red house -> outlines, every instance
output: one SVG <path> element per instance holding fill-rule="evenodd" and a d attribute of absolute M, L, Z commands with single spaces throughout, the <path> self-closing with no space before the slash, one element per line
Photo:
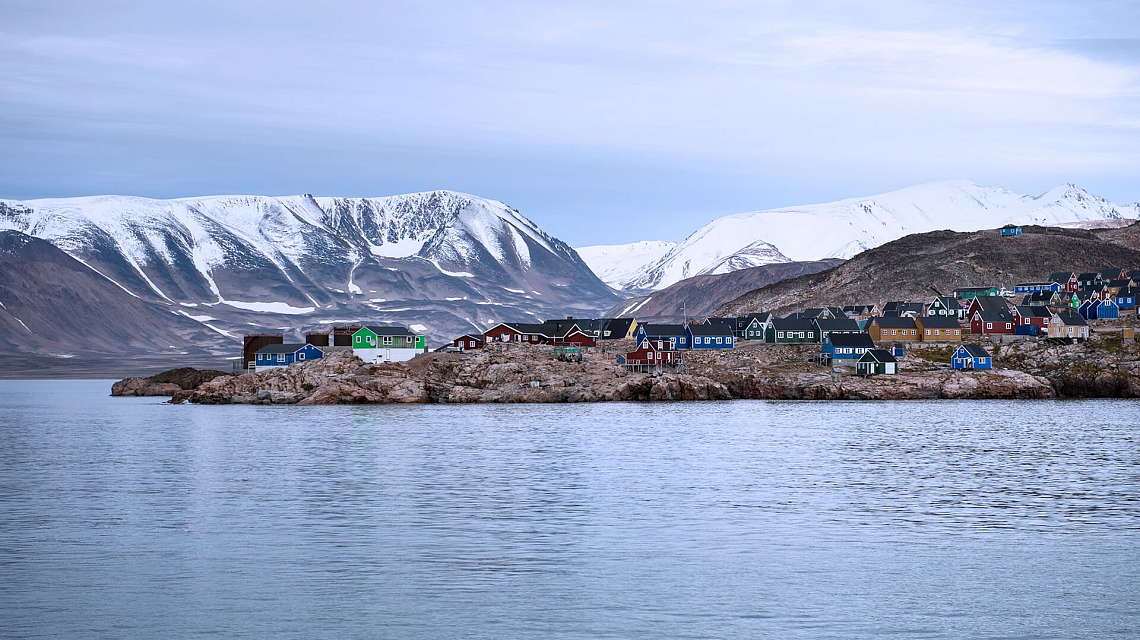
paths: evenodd
<path fill-rule="evenodd" d="M 643 340 L 637 349 L 626 354 L 625 362 L 626 366 L 655 366 L 659 365 L 672 366 L 677 363 L 677 351 L 669 348 L 662 340 Z"/>
<path fill-rule="evenodd" d="M 975 334 L 1011 334 L 1015 333 L 1015 320 L 1010 312 L 998 311 L 977 310 L 971 318 L 971 331 Z"/>
<path fill-rule="evenodd" d="M 590 347 L 596 346 L 596 339 L 579 328 L 577 324 L 571 320 L 549 320 L 542 323 L 501 323 L 483 334 L 484 343 L 497 342 L 512 342 L 528 344 L 543 344 L 560 345 L 567 344 Z"/>
<path fill-rule="evenodd" d="M 484 340 L 482 335 L 470 334 L 466 334 L 457 338 L 452 341 L 452 346 L 461 351 L 478 349 L 482 348 L 484 344 Z"/>
<path fill-rule="evenodd" d="M 1039 327 L 1040 335 L 1047 335 L 1052 314 L 1049 309 L 1043 306 L 1016 306 L 1013 310 L 1013 316 L 1015 320 L 1015 325 L 1025 326 L 1030 325 L 1035 325 Z"/>
<path fill-rule="evenodd" d="M 1065 291 L 1072 292 L 1077 291 L 1080 287 L 1080 283 L 1077 272 L 1055 272 L 1050 275 L 1049 282 L 1057 282 L 1061 287 L 1061 291 Z"/>

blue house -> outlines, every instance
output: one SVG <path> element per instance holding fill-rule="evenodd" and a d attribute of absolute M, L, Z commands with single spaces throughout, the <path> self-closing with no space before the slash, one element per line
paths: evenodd
<path fill-rule="evenodd" d="M 1078 314 L 1086 320 L 1099 318 L 1099 309 L 1102 301 L 1090 297 L 1083 301 L 1078 309 Z"/>
<path fill-rule="evenodd" d="M 690 336 L 685 326 L 680 324 L 653 324 L 639 323 L 636 332 L 636 344 L 640 347 L 643 340 L 648 339 L 655 342 L 660 341 L 674 350 L 690 348 Z"/>
<path fill-rule="evenodd" d="M 951 358 L 951 364 L 953 369 L 992 369 L 992 358 L 986 349 L 980 345 L 974 344 L 962 344 L 953 354 Z"/>
<path fill-rule="evenodd" d="M 719 324 L 704 323 L 702 324 L 690 324 L 685 327 L 691 349 L 734 349 L 734 335 L 731 327 Z"/>
<path fill-rule="evenodd" d="M 268 345 L 255 352 L 255 366 L 258 370 L 276 367 L 284 367 L 297 362 L 319 359 L 323 357 L 323 352 L 317 347 L 310 344 L 280 344 Z"/>
<path fill-rule="evenodd" d="M 1007 224 L 1001 228 L 1000 233 L 1001 236 L 1018 236 L 1022 235 L 1022 229 L 1020 226 L 1012 224 Z"/>
<path fill-rule="evenodd" d="M 1130 287 L 1119 290 L 1115 298 L 1118 308 L 1131 309 L 1136 307 L 1137 299 L 1137 289 L 1136 289 Z"/>
<path fill-rule="evenodd" d="M 1061 290 L 1061 284 L 1057 282 L 1030 282 L 1015 284 L 1015 293 L 1022 293 L 1051 292 L 1056 292 Z"/>
<path fill-rule="evenodd" d="M 847 360 L 856 361 L 869 351 L 875 348 L 874 342 L 868 333 L 830 333 L 823 340 L 821 351 L 824 358 L 828 360 Z"/>
<path fill-rule="evenodd" d="M 1099 305 L 1097 311 L 1097 318 L 1104 319 L 1114 319 L 1119 318 L 1119 306 L 1113 297 L 1109 296 L 1103 300 L 1099 301 Z"/>

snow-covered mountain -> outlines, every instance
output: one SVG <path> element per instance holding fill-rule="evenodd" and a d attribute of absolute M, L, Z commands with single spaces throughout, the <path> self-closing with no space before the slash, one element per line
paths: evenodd
<path fill-rule="evenodd" d="M 600 279 L 614 287 L 621 288 L 625 282 L 635 279 L 642 273 L 646 265 L 654 263 L 664 257 L 677 243 L 667 241 L 642 241 L 621 245 L 599 245 L 576 248 L 579 255 Z"/>
<path fill-rule="evenodd" d="M 950 181 L 926 184 L 874 196 L 841 200 L 836 202 L 729 215 L 710 222 L 656 260 L 644 263 L 640 269 L 627 264 L 624 272 L 638 275 L 609 281 L 611 285 L 626 290 L 656 290 L 696 274 L 726 272 L 734 269 L 790 260 L 801 261 L 848 257 L 906 235 L 942 229 L 970 231 L 999 227 L 1007 223 L 1055 225 L 1140 217 L 1140 204 L 1119 206 L 1068 183 L 1037 196 L 1021 195 L 1000 187 L 985 187 L 966 181 Z"/>
<path fill-rule="evenodd" d="M 618 298 L 565 243 L 552 237 L 505 204 L 449 190 L 378 198 L 219 196 L 166 200 L 113 196 L 0 202 L 0 227 L 47 240 L 133 297 L 161 305 L 235 336 L 248 325 L 282 326 L 290 315 L 312 316 L 289 323 L 299 328 L 326 321 L 388 321 L 422 325 L 428 334 L 440 338 L 502 320 L 527 320 L 544 315 L 555 317 L 567 312 L 590 313 L 612 306 Z"/>

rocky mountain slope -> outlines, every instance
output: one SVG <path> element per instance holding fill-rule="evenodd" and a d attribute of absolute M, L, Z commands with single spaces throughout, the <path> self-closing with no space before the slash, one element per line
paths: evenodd
<path fill-rule="evenodd" d="M 1060 270 L 1091 271 L 1114 265 L 1127 269 L 1140 268 L 1140 222 L 1124 228 L 1091 230 L 1030 226 L 1024 227 L 1022 236 L 1000 237 L 996 230 L 966 233 L 940 231 L 910 235 L 864 252 L 836 267 L 819 273 L 785 280 L 745 294 L 718 308 L 716 315 L 733 315 L 759 311 L 789 312 L 810 307 L 904 300 L 923 301 L 936 295 L 926 285 L 931 285 L 945 294 L 960 286 L 1003 285 L 1010 289 L 1018 282 L 1038 280 Z"/>
<path fill-rule="evenodd" d="M 1007 223 L 1053 226 L 1068 224 L 1140 218 L 1140 204 L 1119 206 L 1068 183 L 1037 196 L 1020 195 L 1000 187 L 984 187 L 963 180 L 921 185 L 884 194 L 827 203 L 729 215 L 710 222 L 655 261 L 644 263 L 639 270 L 625 264 L 624 272 L 638 275 L 610 281 L 614 286 L 631 291 L 656 290 L 696 274 L 715 273 L 776 262 L 818 260 L 826 258 L 847 258 L 905 235 L 944 229 L 968 231 L 995 228 Z"/>
<path fill-rule="evenodd" d="M 167 200 L 114 196 L 24 201 L 0 201 L 0 227 L 46 240 L 66 253 L 87 279 L 133 300 L 131 308 L 149 308 L 140 316 L 176 320 L 169 328 L 135 326 L 127 316 L 108 324 L 153 348 L 201 348 L 232 351 L 232 341 L 249 327 L 308 328 L 343 322 L 398 322 L 414 326 L 436 340 L 504 320 L 522 320 L 573 313 L 588 315 L 610 307 L 621 298 L 594 275 L 572 248 L 540 230 L 536 225 L 502 203 L 459 193 L 441 191 L 380 198 L 225 196 Z M 78 315 L 74 297 L 55 293 L 14 268 L 0 293 L 0 302 L 11 306 L 15 291 L 35 288 L 44 323 L 32 330 L 40 335 L 13 341 L 39 352 L 74 353 L 73 348 L 101 351 L 108 345 L 90 341 L 66 346 L 57 339 L 65 327 L 50 320 Z M 202 339 L 191 339 L 177 328 L 191 326 Z"/>
<path fill-rule="evenodd" d="M 777 263 L 722 273 L 693 276 L 648 295 L 624 300 L 611 309 L 606 315 L 616 317 L 635 315 L 639 320 L 680 321 L 685 314 L 690 318 L 701 318 L 712 314 L 723 304 L 749 291 L 786 279 L 822 271 L 843 263 L 838 258 L 818 261 Z"/>

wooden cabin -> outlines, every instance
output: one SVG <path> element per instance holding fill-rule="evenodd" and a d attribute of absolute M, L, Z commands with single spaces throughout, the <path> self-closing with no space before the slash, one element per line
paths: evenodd
<path fill-rule="evenodd" d="M 957 299 L 951 296 L 939 296 L 934 298 L 931 302 L 927 304 L 923 315 L 930 317 L 951 317 L 961 319 L 966 318 L 966 311 L 962 306 Z"/>
<path fill-rule="evenodd" d="M 1048 334 L 1050 338 L 1059 338 L 1084 340 L 1088 338 L 1089 334 L 1089 326 L 1086 320 L 1077 313 L 1069 312 L 1059 312 L 1054 315 L 1053 321 L 1051 321 Z"/>
<path fill-rule="evenodd" d="M 951 363 L 952 369 L 965 370 L 985 370 L 992 369 L 992 357 L 985 348 L 980 345 L 974 344 L 963 344 L 958 347 L 951 357 Z"/>
<path fill-rule="evenodd" d="M 1003 226 L 1000 230 L 1000 235 L 1003 237 L 1018 236 L 1022 235 L 1022 230 L 1021 226 L 1013 224 L 1008 224 Z"/>
<path fill-rule="evenodd" d="M 765 342 L 773 344 L 808 343 L 818 342 L 817 337 L 818 328 L 810 320 L 801 318 L 778 318 L 772 320 L 765 335 Z"/>
<path fill-rule="evenodd" d="M 953 317 L 928 316 L 915 319 L 921 341 L 960 341 L 962 336 L 962 329 L 957 319 Z"/>
<path fill-rule="evenodd" d="M 916 341 L 920 339 L 915 317 L 890 317 L 884 316 L 872 318 L 867 324 L 866 331 L 875 342 L 892 341 Z"/>
<path fill-rule="evenodd" d="M 687 325 L 686 330 L 691 349 L 733 349 L 735 344 L 735 337 L 731 326 L 720 323 L 704 323 Z"/>
<path fill-rule="evenodd" d="M 1077 291 L 1080 286 L 1078 274 L 1074 272 L 1055 272 L 1049 275 L 1049 280 L 1058 283 L 1061 291 Z"/>
<path fill-rule="evenodd" d="M 255 369 L 262 370 L 270 368 L 285 367 L 291 364 L 319 359 L 323 357 L 323 352 L 316 346 L 308 344 L 281 343 L 283 344 L 270 344 L 263 347 L 255 353 Z"/>
<path fill-rule="evenodd" d="M 821 348 L 821 354 L 824 360 L 856 361 L 869 351 L 875 348 L 874 342 L 868 334 L 859 332 L 857 333 L 833 333 L 824 338 Z"/>
<path fill-rule="evenodd" d="M 981 309 L 974 313 L 971 319 L 971 332 L 979 335 L 994 334 L 1015 334 L 1015 321 L 1010 311 L 993 311 Z"/>
<path fill-rule="evenodd" d="M 889 375 L 898 373 L 898 363 L 897 358 L 888 351 L 883 349 L 871 349 L 862 355 L 857 362 L 856 367 L 858 375 L 867 376 L 885 374 Z"/>
<path fill-rule="evenodd" d="M 637 370 L 650 370 L 657 367 L 674 367 L 680 363 L 679 353 L 675 350 L 668 348 L 668 342 L 661 340 L 647 340 L 642 341 L 635 350 L 626 353 L 624 364 L 627 368 Z"/>
<path fill-rule="evenodd" d="M 484 346 L 484 342 L 482 334 L 467 334 L 453 339 L 451 346 L 461 351 L 464 351 L 480 349 Z"/>

